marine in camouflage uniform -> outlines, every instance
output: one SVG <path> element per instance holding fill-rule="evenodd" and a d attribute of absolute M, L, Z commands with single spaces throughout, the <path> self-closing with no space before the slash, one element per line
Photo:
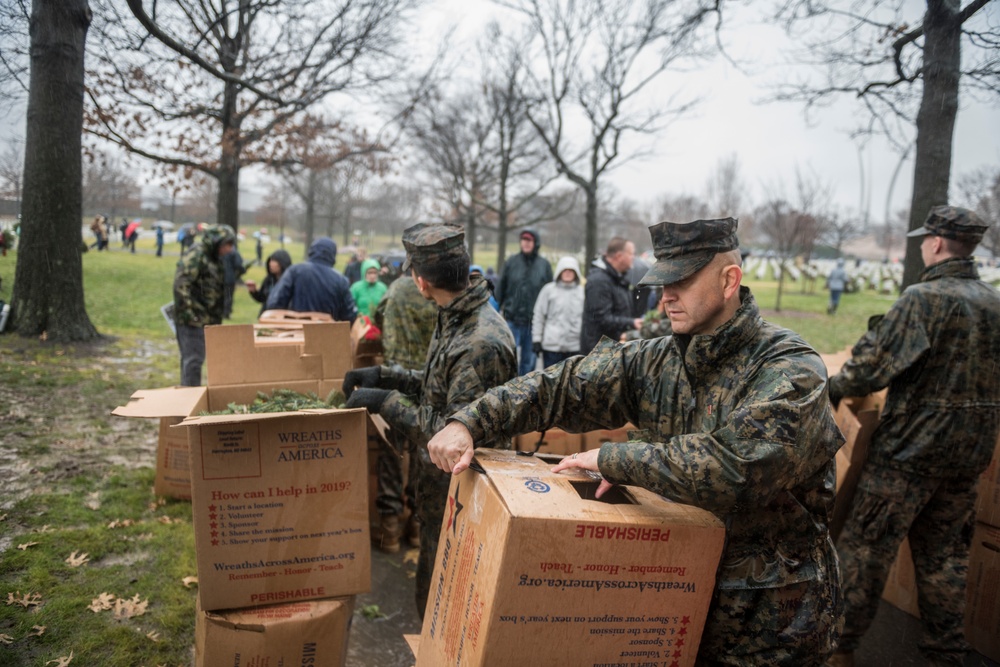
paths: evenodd
<path fill-rule="evenodd" d="M 875 616 L 887 575 L 902 540 L 908 535 L 914 562 L 923 632 L 919 647 L 931 664 L 962 664 L 968 648 L 964 638 L 965 583 L 974 511 L 976 481 L 989 462 L 1000 428 L 1000 376 L 990 361 L 1000 360 L 1000 296 L 993 287 L 979 280 L 971 253 L 987 227 L 972 211 L 944 206 L 933 208 L 923 227 L 909 234 L 926 236 L 920 247 L 926 267 L 918 283 L 907 288 L 885 316 L 872 327 L 852 350 L 853 357 L 830 382 L 831 399 L 864 395 L 888 387 L 886 403 L 859 480 L 850 516 L 838 541 L 844 584 L 847 622 L 838 653 L 854 652 Z M 961 255 L 944 246 L 944 254 L 933 255 L 933 244 L 944 244 L 943 238 L 972 245 Z"/>
<path fill-rule="evenodd" d="M 206 228 L 201 238 L 201 242 L 181 257 L 177 264 L 173 286 L 175 328 L 181 356 L 181 386 L 200 386 L 205 353 L 204 326 L 222 324 L 225 301 L 223 257 L 234 250 L 236 238 L 234 230 L 227 225 L 211 225 Z"/>
<path fill-rule="evenodd" d="M 734 316 L 709 334 L 678 333 L 665 337 L 622 344 L 603 339 L 592 352 L 498 387 L 451 418 L 466 426 L 474 443 L 557 426 L 570 431 L 616 428 L 630 422 L 638 427 L 627 443 L 605 443 L 596 455 L 596 466 L 608 482 L 639 485 L 673 500 L 710 510 L 726 524 L 727 540 L 699 653 L 698 665 L 820 665 L 834 648 L 842 618 L 836 555 L 826 527 L 834 489 L 834 454 L 843 442 L 828 401 L 825 366 L 816 352 L 792 332 L 763 321 L 749 288 L 737 286 L 739 303 Z M 735 219 L 678 224 L 662 223 L 651 228 L 658 262 L 643 280 L 671 284 L 693 275 L 720 253 L 736 249 Z"/>
<path fill-rule="evenodd" d="M 422 371 L 405 370 L 398 366 L 382 366 L 374 373 L 368 369 L 353 370 L 345 378 L 345 393 L 349 393 L 347 407 L 364 407 L 381 415 L 398 434 L 415 445 L 417 458 L 416 502 L 420 525 L 420 547 L 416 579 L 416 601 L 421 618 L 425 610 L 451 476 L 439 470 L 430 462 L 426 448 L 428 440 L 444 426 L 446 417 L 482 395 L 488 389 L 516 377 L 517 359 L 513 337 L 502 316 L 489 305 L 490 289 L 485 278 L 468 279 L 469 261 L 464 245 L 464 233 L 458 225 L 421 223 L 407 229 L 402 238 L 407 254 L 404 271 L 412 264 L 416 275 L 421 276 L 428 265 L 457 259 L 456 273 L 467 287 L 448 301 L 438 301 L 437 323 Z M 510 448 L 509 439 L 494 442 L 497 447 Z"/>
<path fill-rule="evenodd" d="M 393 282 L 377 307 L 374 318 L 377 327 L 381 329 L 384 357 L 387 365 L 397 365 L 406 370 L 418 370 L 423 368 L 437 321 L 437 306 L 432 302 L 425 299 L 410 276 L 405 275 Z M 398 517 L 404 513 L 403 473 L 401 463 L 404 450 L 411 452 L 410 481 L 407 490 L 411 510 L 415 510 L 412 492 L 416 461 L 415 448 L 394 431 L 390 431 L 393 445 L 381 440 L 377 463 L 378 493 L 376 497 L 376 508 L 383 518 L 382 533 L 378 543 L 390 551 L 398 548 Z M 391 520 L 388 526 L 386 517 L 395 517 Z"/>

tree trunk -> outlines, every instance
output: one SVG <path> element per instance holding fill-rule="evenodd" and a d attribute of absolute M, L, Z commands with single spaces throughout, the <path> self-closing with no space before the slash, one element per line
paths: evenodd
<path fill-rule="evenodd" d="M 475 206 L 470 206 L 467 219 L 465 234 L 467 249 L 471 260 L 474 256 L 477 231 L 477 224 Z"/>
<path fill-rule="evenodd" d="M 930 209 L 935 206 L 947 204 L 952 154 L 953 134 L 958 108 L 961 26 L 958 17 L 960 9 L 958 0 L 928 0 L 924 23 L 923 81 L 922 98 L 916 121 L 917 130 L 913 188 L 908 229 L 912 230 L 921 227 Z M 907 240 L 902 289 L 916 282 L 923 267 L 920 250 L 920 237 Z"/>
<path fill-rule="evenodd" d="M 221 116 L 222 120 L 222 136 L 220 162 L 218 170 L 217 223 L 231 226 L 237 232 L 239 228 L 239 179 L 241 146 L 239 142 L 240 129 L 237 117 L 237 107 L 238 87 L 234 83 L 226 82 Z"/>
<path fill-rule="evenodd" d="M 588 274 L 593 261 L 597 254 L 597 234 L 598 212 L 597 187 L 596 178 L 585 188 L 586 200 L 585 239 L 584 273 Z"/>
<path fill-rule="evenodd" d="M 506 250 L 508 226 L 507 225 L 506 220 L 501 219 L 498 224 L 497 241 L 498 246 L 497 251 L 497 261 L 496 268 L 497 272 L 502 271 L 506 257 Z"/>
<path fill-rule="evenodd" d="M 12 301 L 12 329 L 24 337 L 45 334 L 49 340 L 86 341 L 99 337 L 85 310 L 81 256 L 82 196 L 82 167 L 81 163 L 84 79 L 84 49 L 91 16 L 87 0 L 33 0 L 30 24 L 30 71 L 24 167 L 23 217 Z"/>
<path fill-rule="evenodd" d="M 782 260 L 779 264 L 779 272 L 776 294 L 775 312 L 781 312 L 781 301 L 783 290 L 783 284 L 786 273 L 786 261 Z"/>
<path fill-rule="evenodd" d="M 315 236 L 315 207 L 317 183 L 318 178 L 315 170 L 309 168 L 307 179 L 306 191 L 304 200 L 305 206 L 305 217 L 304 221 L 305 233 L 305 248 L 307 253 L 311 246 Z M 329 223 L 332 224 L 332 217 Z"/>

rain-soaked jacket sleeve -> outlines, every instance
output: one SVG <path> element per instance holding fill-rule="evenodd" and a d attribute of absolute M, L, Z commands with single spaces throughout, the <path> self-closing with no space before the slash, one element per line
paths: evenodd
<path fill-rule="evenodd" d="M 429 405 L 422 405 L 412 397 L 419 396 L 419 392 L 397 391 L 390 394 L 379 413 L 410 442 L 424 448 L 433 435 L 443 428 L 447 417 L 466 406 L 489 389 L 513 375 L 516 370 L 514 357 L 481 347 L 470 347 L 465 349 L 452 360 L 448 386 L 447 405 L 444 410 L 438 410 Z"/>
<path fill-rule="evenodd" d="M 611 482 L 638 485 L 682 503 L 691 504 L 722 514 L 764 504 L 780 491 L 800 484 L 826 466 L 843 440 L 832 419 L 823 363 L 811 349 L 787 355 L 742 373 L 734 370 L 737 379 L 723 400 L 730 405 L 716 406 L 715 426 L 701 430 L 706 414 L 684 406 L 686 399 L 677 402 L 678 388 L 650 382 L 649 363 L 636 353 L 641 349 L 637 343 L 616 346 L 603 341 L 589 357 L 573 359 L 498 387 L 453 418 L 469 428 L 477 444 L 499 433 L 508 435 L 555 426 L 574 431 L 621 427 L 630 420 L 647 441 L 603 444 L 599 458 L 600 472 Z"/>
<path fill-rule="evenodd" d="M 875 327 L 869 329 L 852 349 L 852 358 L 846 362 L 839 373 L 830 379 L 830 396 L 835 400 L 848 396 L 864 396 L 887 387 L 893 379 L 917 363 L 922 356 L 927 353 L 931 345 L 927 328 L 928 317 L 919 299 L 914 292 L 904 292 Z"/>

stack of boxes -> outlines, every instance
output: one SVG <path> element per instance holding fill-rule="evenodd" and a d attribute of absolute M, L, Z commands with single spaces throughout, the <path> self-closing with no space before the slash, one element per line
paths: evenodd
<path fill-rule="evenodd" d="M 297 664 L 343 665 L 346 653 L 347 633 L 356 595 L 370 589 L 370 558 L 367 474 L 370 421 L 364 410 L 305 410 L 300 412 L 198 416 L 203 412 L 223 411 L 229 403 L 250 404 L 259 392 L 269 394 L 279 387 L 324 396 L 340 387 L 353 362 L 348 323 L 306 323 L 298 339 L 282 345 L 258 340 L 251 324 L 205 328 L 208 386 L 137 391 L 129 404 L 114 411 L 121 416 L 161 418 L 156 493 L 191 498 L 199 584 L 196 630 L 196 665 L 205 666 L 224 664 L 258 665 Z"/>

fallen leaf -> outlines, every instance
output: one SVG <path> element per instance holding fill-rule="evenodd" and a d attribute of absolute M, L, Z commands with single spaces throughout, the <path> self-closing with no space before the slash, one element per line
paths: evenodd
<path fill-rule="evenodd" d="M 16 547 L 23 551 L 25 551 L 29 548 L 38 544 L 38 542 L 30 542 L 26 543 L 20 544 Z"/>
<path fill-rule="evenodd" d="M 79 553 L 75 551 L 64 561 L 71 567 L 78 567 L 88 562 L 89 562 L 89 554 L 85 553 L 77 555 Z"/>
<path fill-rule="evenodd" d="M 93 599 L 88 608 L 89 609 L 96 613 L 108 610 L 113 607 L 115 599 L 115 595 L 105 592 L 100 594 L 98 598 Z"/>
<path fill-rule="evenodd" d="M 0 516 L 0 521 L 5 521 L 8 515 L 9 514 L 5 513 L 1 515 Z"/>
<path fill-rule="evenodd" d="M 92 510 L 96 510 L 100 509 L 101 505 L 100 496 L 99 492 L 91 492 L 87 497 L 84 503 L 84 506 Z"/>
<path fill-rule="evenodd" d="M 44 634 L 47 628 L 44 626 L 34 625 L 30 631 L 27 636 L 36 636 L 40 637 Z"/>
<path fill-rule="evenodd" d="M 159 633 L 155 631 L 151 631 L 146 634 L 147 638 L 154 642 L 159 642 L 161 641 Z"/>
<path fill-rule="evenodd" d="M 110 529 L 114 529 L 119 528 L 131 526 L 133 524 L 133 520 L 130 519 L 120 520 L 117 519 L 110 522 L 107 527 Z"/>
<path fill-rule="evenodd" d="M 29 593 L 22 595 L 19 590 L 15 593 L 8 593 L 8 596 L 6 604 L 9 606 L 16 604 L 26 608 L 30 606 L 37 606 L 41 604 L 42 599 L 40 594 L 36 593 Z"/>
<path fill-rule="evenodd" d="M 39 336 L 39 340 L 43 342 L 47 341 L 48 337 L 47 331 L 43 331 Z M 50 663 L 45 663 L 48 664 Z"/>
<path fill-rule="evenodd" d="M 0 644 L 4 644 L 8 645 L 13 642 L 13 637 L 9 635 L 0 633 Z"/>
<path fill-rule="evenodd" d="M 408 549 L 404 555 L 403 562 L 406 563 L 413 563 L 415 566 L 418 562 L 419 556 L 419 549 Z"/>
<path fill-rule="evenodd" d="M 114 608 L 113 612 L 116 619 L 123 620 L 143 615 L 145 614 L 148 604 L 148 600 L 141 600 L 137 593 L 132 599 L 126 600 L 119 598 L 115 600 Z"/>
<path fill-rule="evenodd" d="M 73 653 L 72 650 L 69 656 L 62 656 L 55 660 L 51 660 L 44 663 L 45 665 L 54 664 L 58 667 L 67 667 L 71 662 L 73 658 Z"/>
<path fill-rule="evenodd" d="M 53 530 L 50 525 L 46 524 L 47 525 L 44 525 L 37 531 L 36 532 L 44 534 L 45 533 L 53 532 L 54 528 Z"/>
<path fill-rule="evenodd" d="M 178 522 L 165 515 L 156 518 L 158 522 L 165 525 L 170 525 Z"/>
<path fill-rule="evenodd" d="M 187 576 L 182 579 L 182 582 L 185 588 L 189 588 L 193 586 L 198 584 L 198 576 Z"/>

